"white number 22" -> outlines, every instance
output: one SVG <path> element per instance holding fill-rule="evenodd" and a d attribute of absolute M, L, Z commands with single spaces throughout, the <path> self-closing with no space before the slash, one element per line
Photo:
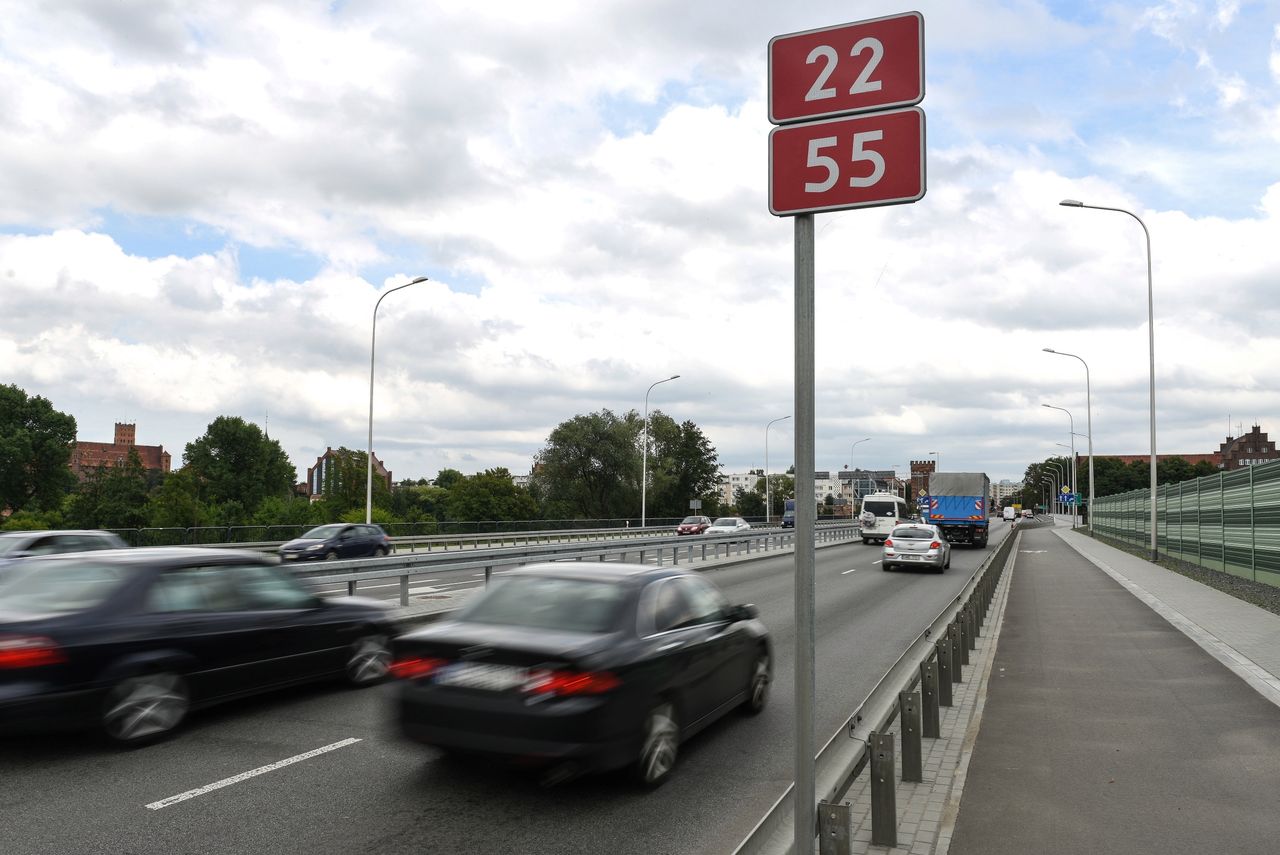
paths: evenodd
<path fill-rule="evenodd" d="M 856 163 L 865 161 L 872 164 L 871 174 L 865 177 L 849 177 L 848 183 L 851 188 L 862 188 L 874 186 L 884 176 L 885 164 L 883 156 L 877 151 L 863 148 L 865 143 L 883 140 L 883 131 L 877 130 L 853 134 L 851 162 Z M 834 187 L 839 178 L 839 165 L 833 157 L 820 153 L 822 149 L 834 146 L 838 143 L 838 137 L 825 137 L 809 140 L 807 167 L 819 167 L 825 169 L 827 173 L 826 178 L 819 182 L 806 182 L 804 188 L 806 193 L 823 193 Z"/>
<path fill-rule="evenodd" d="M 882 81 L 870 79 L 884 55 L 883 45 L 877 38 L 865 37 L 854 44 L 850 52 L 850 57 L 856 57 L 865 51 L 870 51 L 871 57 L 849 89 L 848 94 L 853 95 L 882 90 Z M 820 60 L 825 60 L 824 65 L 805 97 L 806 102 L 826 99 L 836 97 L 836 88 L 825 86 L 838 63 L 838 56 L 834 48 L 828 45 L 819 45 L 811 50 L 806 60 L 806 64 L 813 64 Z"/>

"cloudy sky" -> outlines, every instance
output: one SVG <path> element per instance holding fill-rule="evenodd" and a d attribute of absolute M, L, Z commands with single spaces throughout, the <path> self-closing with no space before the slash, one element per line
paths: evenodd
<path fill-rule="evenodd" d="M 110 440 L 113 421 L 136 421 L 139 441 L 180 453 L 220 413 L 266 422 L 302 472 L 326 446 L 365 447 L 371 314 L 380 292 L 420 275 L 431 280 L 389 296 L 379 312 L 374 446 L 399 478 L 501 466 L 523 473 L 555 424 L 582 412 L 641 409 L 649 383 L 681 374 L 653 390 L 649 406 L 703 427 L 730 472 L 763 465 L 766 423 L 793 408 L 792 221 L 767 213 L 766 47 L 770 36 L 916 9 L 925 16 L 928 195 L 911 205 L 817 215 L 817 464 L 826 469 L 855 465 L 902 469 L 936 451 L 943 470 L 980 470 L 1009 479 L 1070 441 L 1065 406 L 1085 433 L 1085 376 L 1079 361 L 1041 352 L 1046 346 L 1083 355 L 1092 369 L 1094 442 L 1098 454 L 1148 451 L 1147 284 L 1142 228 L 1123 214 L 1058 207 L 1063 197 L 1135 211 L 1150 227 L 1154 265 L 1158 443 L 1161 452 L 1212 452 L 1235 422 L 1280 432 L 1280 0 L 942 0 L 918 3 L 733 0 L 223 2 L 196 4 L 158 0 L 0 1 L 0 382 L 16 384 L 76 416 L 81 440 Z M 793 437 L 785 421 L 770 433 L 770 466 L 789 464 Z"/>

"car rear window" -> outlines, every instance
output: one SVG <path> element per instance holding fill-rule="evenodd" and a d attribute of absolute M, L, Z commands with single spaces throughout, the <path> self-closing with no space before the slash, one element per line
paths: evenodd
<path fill-rule="evenodd" d="M 81 611 L 95 607 L 103 602 L 138 572 L 138 568 L 126 565 L 98 563 L 88 559 L 64 559 L 32 561 L 0 583 L 0 610 L 39 614 L 52 614 Z"/>
<path fill-rule="evenodd" d="M 937 535 L 932 529 L 920 527 L 900 527 L 893 530 L 891 537 L 905 539 L 934 539 Z"/>
<path fill-rule="evenodd" d="M 864 512 L 870 512 L 877 516 L 897 516 L 897 508 L 895 503 L 884 501 L 866 501 L 863 507 Z"/>
<path fill-rule="evenodd" d="M 612 631 L 618 623 L 618 613 L 625 596 L 625 590 L 617 584 L 592 580 L 531 576 L 508 576 L 497 579 L 486 593 L 463 609 L 457 617 L 458 621 L 590 633 L 602 633 Z"/>
<path fill-rule="evenodd" d="M 701 517 L 695 517 L 691 516 L 683 519 L 681 523 L 682 525 L 689 524 L 699 524 L 703 521 Z"/>

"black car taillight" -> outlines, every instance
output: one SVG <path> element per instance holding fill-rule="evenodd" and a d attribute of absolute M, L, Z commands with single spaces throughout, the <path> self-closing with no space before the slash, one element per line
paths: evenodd
<path fill-rule="evenodd" d="M 531 672 L 522 690 L 527 694 L 551 696 L 586 695 L 602 694 L 620 686 L 622 681 L 610 672 L 586 672 L 559 670 L 539 670 Z"/>
<path fill-rule="evenodd" d="M 448 660 L 439 658 L 404 655 L 395 658 L 390 667 L 390 673 L 394 678 L 403 679 L 416 679 L 429 676 L 448 664 Z"/>
<path fill-rule="evenodd" d="M 48 637 L 7 635 L 0 637 L 0 669 L 19 669 L 59 664 L 65 662 L 66 658 L 59 646 Z"/>

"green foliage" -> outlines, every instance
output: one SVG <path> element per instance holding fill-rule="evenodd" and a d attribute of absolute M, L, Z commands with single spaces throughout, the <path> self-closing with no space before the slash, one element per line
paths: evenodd
<path fill-rule="evenodd" d="M 368 488 L 368 458 L 366 452 L 342 447 L 333 451 L 325 471 L 324 482 L 321 486 L 321 498 L 317 503 L 324 520 L 343 519 L 349 511 L 360 510 L 359 522 L 363 522 Z M 372 482 L 374 507 L 388 509 L 392 502 L 384 480 L 375 476 Z"/>
<path fill-rule="evenodd" d="M 201 502 L 211 507 L 218 522 L 225 524 L 244 523 L 267 497 L 286 497 L 292 488 L 297 471 L 278 442 L 266 437 L 261 428 L 239 417 L 221 416 L 210 423 L 204 435 L 186 445 L 184 453 L 184 469 L 189 469 Z"/>
<path fill-rule="evenodd" d="M 789 498 L 794 498 L 795 490 L 795 479 L 793 474 L 782 474 L 774 473 L 769 475 L 768 488 L 768 498 L 772 516 L 781 516 L 785 509 L 785 501 Z M 755 491 L 761 498 L 759 515 L 764 515 L 765 480 L 763 476 L 757 479 Z"/>
<path fill-rule="evenodd" d="M 543 449 L 537 454 L 532 480 L 532 492 L 544 511 L 563 518 L 615 518 L 636 516 L 640 508 L 639 478 L 641 469 L 640 440 L 643 428 L 643 421 L 632 411 L 621 417 L 606 409 L 599 412 L 576 416 L 553 429 Z"/>
<path fill-rule="evenodd" d="M 680 517 L 689 513 L 689 500 L 701 499 L 703 513 L 712 516 L 718 515 L 720 502 L 718 454 L 712 444 L 691 420 L 678 425 L 669 417 L 659 411 L 650 415 L 649 475 L 650 484 L 646 498 L 649 515 L 655 517 Z"/>
<path fill-rule="evenodd" d="M 66 492 L 74 483 L 74 477 L 68 468 L 72 445 L 76 436 L 76 422 L 72 416 L 55 410 L 48 400 L 39 396 L 29 397 L 25 391 L 15 385 L 0 385 L 0 509 L 43 511 L 58 510 Z"/>
<path fill-rule="evenodd" d="M 168 473 L 157 490 L 152 493 L 147 506 L 147 515 L 150 527 L 173 527 L 182 528 L 212 525 L 213 519 L 210 509 L 199 499 L 199 486 L 192 472 L 182 469 Z"/>
<path fill-rule="evenodd" d="M 738 514 L 742 516 L 764 516 L 765 504 L 765 498 L 762 492 L 758 492 L 754 490 L 749 491 L 742 487 L 737 487 L 734 492 L 734 501 Z M 763 487 L 763 477 L 759 483 Z"/>
<path fill-rule="evenodd" d="M 90 473 L 67 503 L 66 516 L 69 525 L 76 528 L 136 528 L 146 526 L 148 522 L 147 505 L 148 479 L 137 450 L 131 446 L 124 464 L 119 466 L 100 466 Z"/>
<path fill-rule="evenodd" d="M 24 531 L 54 529 L 66 528 L 65 520 L 62 513 L 56 510 L 50 511 L 44 511 L 22 510 L 11 515 L 0 524 L 0 530 L 7 531 Z"/>
<path fill-rule="evenodd" d="M 535 519 L 539 516 L 537 504 L 527 490 L 514 484 L 507 469 L 498 467 L 455 482 L 449 491 L 446 506 L 449 520 L 458 521 L 499 520 L 524 520 Z"/>
<path fill-rule="evenodd" d="M 411 486 L 402 485 L 390 494 L 390 509 L 393 515 L 403 522 L 426 522 L 444 520 L 446 512 L 446 504 L 449 494 L 448 490 L 426 484 L 426 479 L 421 479 L 421 483 L 415 483 Z"/>
<path fill-rule="evenodd" d="M 435 486 L 445 490 L 450 490 L 458 482 L 466 478 L 464 474 L 455 469 L 446 468 L 439 471 L 435 480 Z"/>

